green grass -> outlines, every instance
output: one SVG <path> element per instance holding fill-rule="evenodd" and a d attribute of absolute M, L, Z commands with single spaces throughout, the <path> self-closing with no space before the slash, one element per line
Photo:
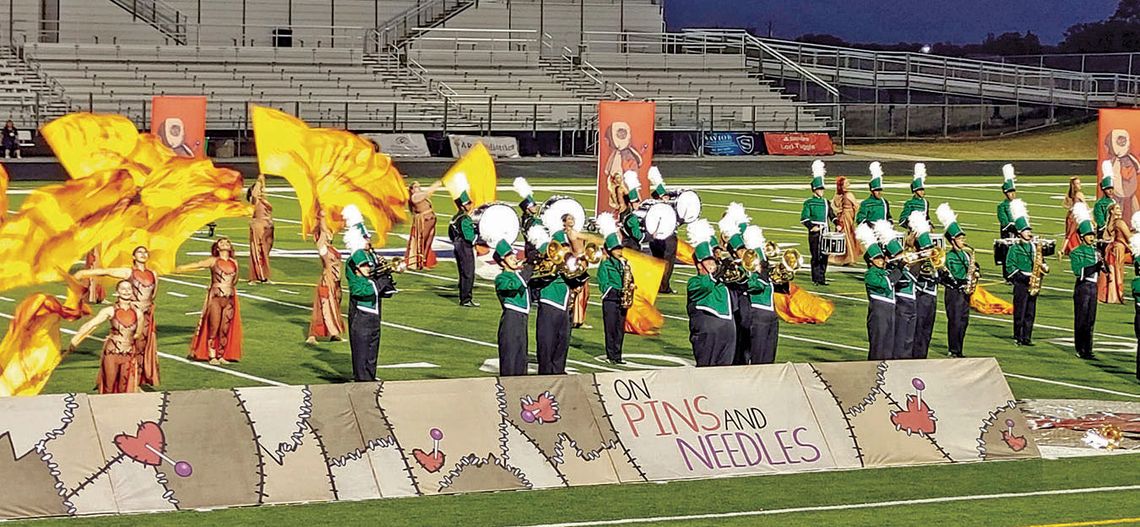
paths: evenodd
<path fill-rule="evenodd" d="M 531 523 L 749 510 L 1059 488 L 1092 487 L 1133 483 L 1140 458 L 1129 456 L 1104 459 L 995 463 L 622 486 L 249 509 L 136 517 L 67 520 L 70 525 L 139 523 L 160 520 L 164 524 L 321 524 L 332 518 L 350 525 L 382 518 L 392 524 L 453 524 L 460 515 L 472 525 Z M 1101 305 L 1098 312 L 1097 361 L 1078 361 L 1071 346 L 1072 280 L 1067 263 L 1054 260 L 1039 303 L 1036 348 L 1013 347 L 1011 317 L 973 317 L 966 339 L 967 356 L 995 356 L 1005 372 L 1038 379 L 1008 378 L 1017 398 L 1074 398 L 1136 401 L 1140 392 L 1135 376 L 1131 305 Z M 380 365 L 427 362 L 439 367 L 380 369 L 384 380 L 428 379 L 494 375 L 478 368 L 492 356 L 499 310 L 489 283 L 479 281 L 474 296 L 484 307 L 472 310 L 458 309 L 454 263 L 442 262 L 432 273 L 399 276 L 400 295 L 384 304 L 384 321 L 413 329 L 383 328 Z M 315 261 L 281 257 L 272 260 L 275 285 L 241 286 L 242 300 L 245 359 L 227 369 L 287 384 L 344 382 L 351 374 L 348 343 L 303 344 L 318 267 Z M 695 524 L 827 524 L 908 525 L 920 518 L 946 518 L 950 524 L 1014 525 L 1135 516 L 1140 496 L 1134 492 L 1078 496 L 1025 498 L 837 512 L 801 513 L 762 518 L 717 519 Z M 806 287 L 836 302 L 836 313 L 824 326 L 781 325 L 782 337 L 777 360 L 794 362 L 865 359 L 865 301 L 860 268 L 842 272 L 832 267 L 829 287 Z M 988 250 L 993 240 L 998 189 L 975 185 L 995 183 L 994 177 L 931 177 L 928 196 L 934 204 L 950 200 L 985 265 L 983 281 L 992 293 L 1010 299 L 1010 287 L 1001 283 Z M 805 192 L 762 188 L 701 189 L 707 217 L 717 219 L 729 201 L 741 201 L 771 241 L 803 244 L 807 237 L 796 222 Z M 208 275 L 201 273 L 161 281 L 157 315 L 160 352 L 185 357 L 198 316 Z M 1022 178 L 1020 195 L 1028 202 L 1037 233 L 1060 238 L 1065 211 L 1059 206 L 1067 176 Z M 250 386 L 257 382 L 163 357 L 161 389 L 172 390 Z M 93 392 L 99 344 L 92 339 L 65 360 L 48 383 L 45 393 Z M 660 337 L 626 337 L 625 352 L 658 356 L 673 360 L 692 360 L 685 321 L 669 317 Z M 604 354 L 599 307 L 592 307 L 588 318 L 595 328 L 574 331 L 571 344 L 571 366 L 584 374 L 608 367 L 594 358 Z M 271 194 L 277 223 L 278 249 L 311 249 L 298 235 L 298 204 L 286 191 Z M 732 179 L 670 177 L 673 186 L 806 184 L 805 178 Z M 666 316 L 684 318 L 684 295 L 660 296 L 658 305 Z M 242 219 L 221 222 L 219 233 L 245 244 L 248 230 Z M 945 316 L 939 313 L 930 357 L 945 355 Z M 434 202 L 441 216 L 437 235 L 446 236 L 446 217 L 453 209 L 442 195 Z M 582 179 L 534 179 L 532 185 L 587 185 Z M 183 253 L 205 253 L 210 241 L 188 240 Z M 887 197 L 899 207 L 909 194 L 905 188 L 888 188 Z M 679 264 L 673 289 L 681 290 L 692 269 Z M 10 316 L 16 304 L 0 299 L 0 312 Z M 2 292 L 17 301 L 34 289 Z M 587 190 L 575 191 L 578 200 L 593 202 Z M 11 209 L 18 207 L 25 194 L 13 194 Z M 62 294 L 62 286 L 49 285 L 38 289 Z M 199 259 L 202 255 L 182 254 L 180 263 Z M 390 247 L 403 246 L 402 238 L 390 236 Z M 282 180 L 270 180 L 270 187 L 285 186 Z M 864 197 L 862 181 L 854 185 Z M 538 190 L 540 200 L 552 193 Z M 14 184 L 16 190 L 36 185 Z"/>
<path fill-rule="evenodd" d="M 1100 144 L 1097 138 L 1097 123 L 1086 124 L 993 139 L 960 141 L 950 140 L 876 143 L 849 145 L 852 151 L 879 154 L 913 156 L 925 158 L 964 160 L 1084 160 L 1097 158 L 1096 145 Z"/>

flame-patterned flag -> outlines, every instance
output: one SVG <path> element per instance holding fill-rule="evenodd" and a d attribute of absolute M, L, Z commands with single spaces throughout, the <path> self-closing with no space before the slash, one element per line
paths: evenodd
<path fill-rule="evenodd" d="M 788 294 L 774 294 L 774 306 L 778 314 L 783 321 L 794 324 L 820 324 L 826 322 L 834 312 L 834 304 L 807 291 L 800 288 L 795 284 L 791 282 Z"/>
<path fill-rule="evenodd" d="M 73 179 L 78 179 L 111 169 L 129 169 L 136 178 L 136 184 L 142 186 L 145 174 L 173 158 L 175 154 L 162 144 L 159 138 L 151 134 L 140 134 L 131 121 L 124 116 L 83 113 L 76 113 L 59 118 L 44 126 L 41 132 L 64 168 Z"/>
<path fill-rule="evenodd" d="M 91 313 L 88 306 L 82 303 L 78 290 L 83 286 L 69 279 L 69 292 L 67 300 L 62 302 L 52 295 L 37 293 L 30 295 L 19 304 L 0 345 L 0 396 L 30 396 L 39 394 L 54 370 L 62 360 L 59 331 L 62 320 L 77 320 Z"/>
<path fill-rule="evenodd" d="M 660 330 L 664 324 L 664 317 L 655 305 L 656 299 L 665 268 L 665 262 L 660 259 L 634 251 L 624 251 L 623 255 L 629 263 L 636 287 L 633 304 L 628 311 L 625 324 L 625 332 L 634 334 L 650 336 L 659 334 Z"/>
<path fill-rule="evenodd" d="M 441 180 L 454 200 L 458 197 L 461 191 L 457 185 L 457 176 L 462 173 L 466 178 L 469 187 L 467 191 L 473 208 L 496 200 L 497 175 L 493 157 L 481 142 L 473 147 L 447 171 Z"/>
<path fill-rule="evenodd" d="M 695 265 L 694 256 L 694 249 L 691 244 L 684 240 L 677 240 L 676 260 L 682 263 L 690 265 Z"/>
<path fill-rule="evenodd" d="M 979 284 L 970 299 L 970 304 L 971 308 L 980 313 L 990 315 L 1013 315 L 1013 305 L 1009 302 L 991 293 Z"/>
<path fill-rule="evenodd" d="M 7 219 L 9 201 L 7 195 L 9 178 L 8 174 L 3 165 L 0 165 L 0 225 L 2 225 Z"/>
<path fill-rule="evenodd" d="M 402 177 L 393 165 L 389 156 L 375 152 L 372 143 L 354 134 L 341 130 L 311 128 L 301 120 L 271 108 L 252 106 L 252 118 L 260 169 L 263 174 L 281 176 L 293 186 L 302 210 L 302 231 L 304 235 L 312 234 L 315 230 L 318 209 L 326 210 L 331 227 L 338 230 L 344 226 L 339 212 L 348 204 L 356 204 L 375 229 L 373 244 L 378 247 L 392 225 L 407 220 L 406 209 L 409 196 Z"/>

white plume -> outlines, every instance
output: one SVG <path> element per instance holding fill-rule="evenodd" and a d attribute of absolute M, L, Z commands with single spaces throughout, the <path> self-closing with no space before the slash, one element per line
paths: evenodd
<path fill-rule="evenodd" d="M 1022 199 L 1016 199 L 1010 202 L 1010 213 L 1012 218 L 1015 219 L 1025 217 L 1028 221 L 1029 217 L 1027 207 L 1025 203 Z"/>
<path fill-rule="evenodd" d="M 759 249 L 765 247 L 766 241 L 762 230 L 759 226 L 751 225 L 744 230 L 743 236 L 745 247 L 751 250 Z"/>
<path fill-rule="evenodd" d="M 522 177 L 516 177 L 513 182 L 513 188 L 520 198 L 526 198 L 533 195 L 533 192 L 531 187 L 526 179 Z"/>
<path fill-rule="evenodd" d="M 813 161 L 811 166 L 812 170 L 813 177 L 822 177 L 826 176 L 826 171 L 825 162 L 822 160 L 816 159 L 818 160 Z"/>
<path fill-rule="evenodd" d="M 860 223 L 855 230 L 855 235 L 857 239 L 863 247 L 869 247 L 878 243 L 878 240 L 874 229 L 864 223 Z"/>
<path fill-rule="evenodd" d="M 630 192 L 635 189 L 639 189 L 641 185 L 638 173 L 636 171 L 628 170 L 623 175 L 623 180 L 625 185 Z"/>
<path fill-rule="evenodd" d="M 1139 258 L 1135 255 L 1140 255 L 1140 231 L 1131 236 L 1130 241 L 1130 249 L 1135 258 Z"/>
<path fill-rule="evenodd" d="M 1140 210 L 1139 212 L 1134 213 L 1131 219 L 1131 224 L 1135 232 L 1140 232 Z"/>
<path fill-rule="evenodd" d="M 874 222 L 873 227 L 876 237 L 881 244 L 886 244 L 897 238 L 897 234 L 890 222 L 886 220 L 881 220 Z"/>
<path fill-rule="evenodd" d="M 349 204 L 343 208 L 341 214 L 344 219 L 346 227 L 364 223 L 364 218 L 359 208 L 353 204 Z"/>
<path fill-rule="evenodd" d="M 712 226 L 707 219 L 701 218 L 688 225 L 687 229 L 688 233 L 688 240 L 691 245 L 696 246 L 702 243 L 709 242 L 713 237 L 714 231 Z"/>
<path fill-rule="evenodd" d="M 944 228 L 957 221 L 957 216 L 948 203 L 941 203 L 936 210 L 936 215 L 939 222 Z"/>
<path fill-rule="evenodd" d="M 910 215 L 908 221 L 909 227 L 917 234 L 929 233 L 931 230 L 931 226 L 926 216 L 926 214 L 921 211 L 913 211 Z"/>
<path fill-rule="evenodd" d="M 367 243 L 367 240 L 359 230 L 355 228 L 348 228 L 343 235 L 344 246 L 351 252 L 364 249 Z"/>
<path fill-rule="evenodd" d="M 527 230 L 526 235 L 527 240 L 535 247 L 540 247 L 551 242 L 551 237 L 546 228 L 540 225 L 534 225 Z"/>
<path fill-rule="evenodd" d="M 750 222 L 750 218 L 746 213 L 744 206 L 740 203 L 735 202 L 731 202 L 728 206 L 726 211 L 718 223 L 721 233 L 727 236 L 731 236 L 740 232 L 739 224 L 746 223 Z"/>
<path fill-rule="evenodd" d="M 1110 177 L 1114 177 L 1114 168 L 1113 163 L 1109 160 L 1104 160 L 1101 165 L 1101 169 L 1102 173 L 1101 178 Z"/>
<path fill-rule="evenodd" d="M 1013 180 L 1016 178 L 1015 169 L 1012 164 L 1005 164 L 1002 168 L 1003 176 L 1005 180 Z"/>
<path fill-rule="evenodd" d="M 914 166 L 914 179 L 925 179 L 927 176 L 927 172 L 925 163 L 916 163 Z"/>
<path fill-rule="evenodd" d="M 880 161 L 875 161 L 870 164 L 869 169 L 872 177 L 877 177 L 881 178 L 883 175 L 883 170 Z"/>
<path fill-rule="evenodd" d="M 596 218 L 596 225 L 602 237 L 606 237 L 617 232 L 617 227 L 615 217 L 608 213 L 601 213 Z"/>
<path fill-rule="evenodd" d="M 467 191 L 471 190 L 465 172 L 459 172 L 454 175 L 453 180 L 453 186 L 460 192 Z M 455 197 L 458 198 L 458 195 Z"/>
<path fill-rule="evenodd" d="M 663 177 L 660 171 L 657 166 L 651 166 L 648 171 L 647 177 L 651 185 L 655 187 L 662 184 L 664 182 Z"/>
<path fill-rule="evenodd" d="M 1073 219 L 1078 225 L 1083 222 L 1091 220 L 1091 215 L 1087 204 L 1083 202 L 1075 202 L 1071 209 L 1071 214 Z"/>

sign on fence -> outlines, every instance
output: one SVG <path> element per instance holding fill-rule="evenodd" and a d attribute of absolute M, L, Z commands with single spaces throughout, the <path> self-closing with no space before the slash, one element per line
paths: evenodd
<path fill-rule="evenodd" d="M 367 134 L 363 136 L 380 145 L 380 151 L 394 158 L 422 158 L 431 156 L 425 136 L 422 134 L 400 133 L 392 134 Z"/>
<path fill-rule="evenodd" d="M 757 144 L 758 134 L 743 132 L 704 132 L 704 154 L 711 156 L 737 156 L 758 155 L 762 153 L 762 148 Z"/>
<path fill-rule="evenodd" d="M 829 135 L 825 133 L 764 133 L 764 141 L 769 155 L 808 156 L 835 155 L 834 146 Z"/>
<path fill-rule="evenodd" d="M 493 156 L 497 158 L 516 158 L 520 157 L 518 140 L 513 137 L 486 137 L 463 135 L 448 135 L 452 151 L 453 157 L 460 158 L 477 143 L 483 143 L 491 154 Z"/>

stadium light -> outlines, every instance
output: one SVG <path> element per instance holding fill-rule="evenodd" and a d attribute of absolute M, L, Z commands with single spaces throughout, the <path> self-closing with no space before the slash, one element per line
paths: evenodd
<path fill-rule="evenodd" d="M 927 54 L 931 53 L 932 49 L 932 45 L 926 44 L 928 45 L 923 45 L 920 49 L 921 54 L 922 53 Z"/>

